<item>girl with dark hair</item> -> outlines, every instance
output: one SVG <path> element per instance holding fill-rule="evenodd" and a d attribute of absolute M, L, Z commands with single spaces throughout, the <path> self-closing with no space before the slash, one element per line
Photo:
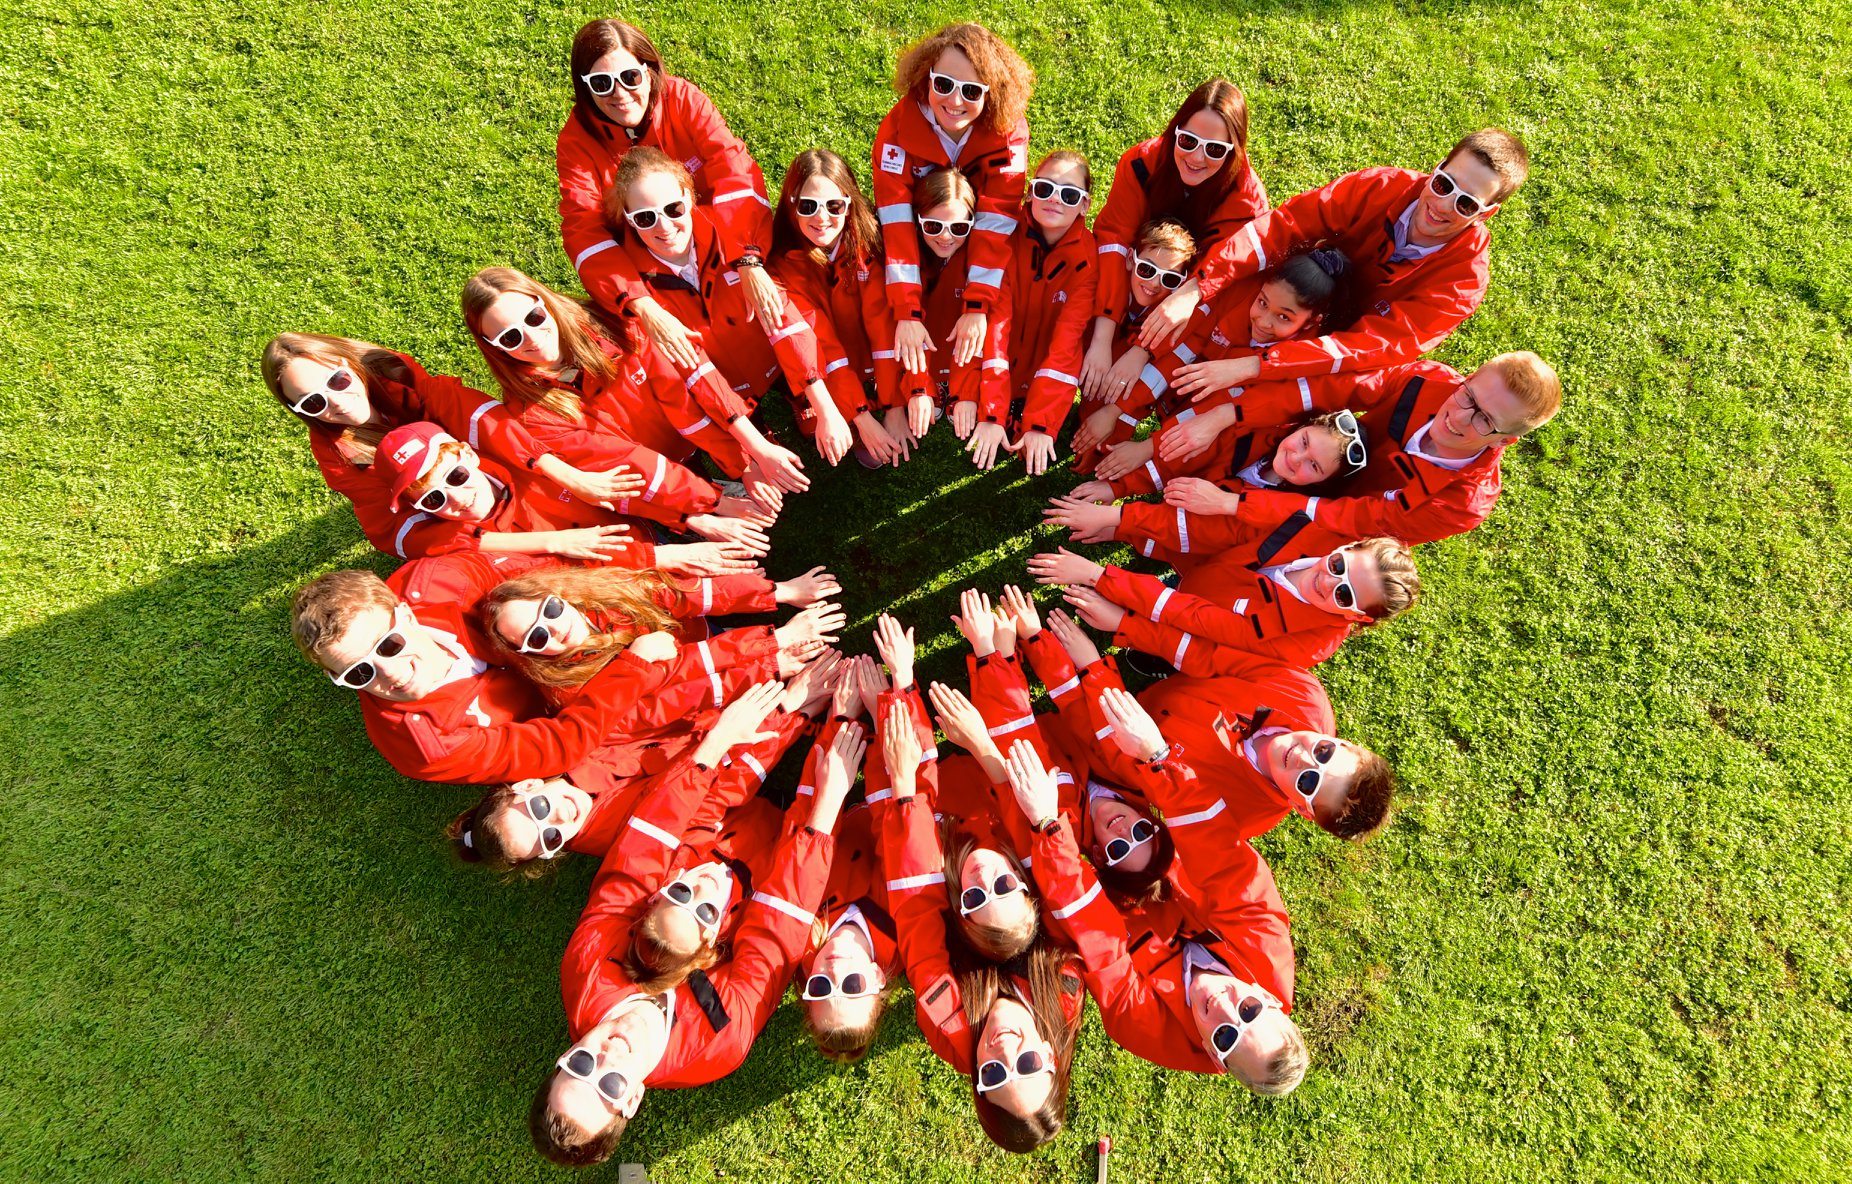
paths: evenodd
<path fill-rule="evenodd" d="M 637 317 L 654 343 L 684 368 L 697 365 L 690 329 L 649 292 L 605 225 L 602 203 L 626 154 L 640 145 L 659 149 L 690 167 L 698 200 L 713 211 L 727 261 L 738 269 L 754 306 L 773 321 L 778 301 L 761 264 L 768 246 L 770 229 L 764 176 L 744 143 L 732 133 L 708 96 L 690 81 L 667 73 L 655 46 L 638 27 L 608 17 L 587 23 L 575 34 L 569 59 L 574 108 L 558 136 L 556 157 L 564 247 L 587 291 L 609 290 L 614 307 Z"/>
<path fill-rule="evenodd" d="M 1238 86 L 1218 78 L 1201 83 L 1184 101 L 1161 135 L 1128 148 L 1116 167 L 1110 193 L 1094 227 L 1102 263 L 1094 326 L 1082 373 L 1083 396 L 1110 399 L 1122 394 L 1137 371 L 1116 371 L 1110 346 L 1115 326 L 1127 310 L 1128 292 L 1121 268 L 1107 266 L 1109 256 L 1122 263 L 1143 225 L 1158 218 L 1180 221 L 1195 239 L 1201 256 L 1270 207 L 1267 194 L 1248 158 L 1248 106 Z"/>

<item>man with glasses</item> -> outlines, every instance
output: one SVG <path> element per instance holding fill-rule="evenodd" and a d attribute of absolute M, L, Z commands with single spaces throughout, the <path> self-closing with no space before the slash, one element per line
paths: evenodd
<path fill-rule="evenodd" d="M 1522 142 L 1508 132 L 1493 127 L 1464 136 L 1431 173 L 1391 168 L 1365 169 L 1288 200 L 1229 237 L 1203 263 L 1199 273 L 1148 318 L 1140 344 L 1153 351 L 1178 339 L 1197 303 L 1212 298 L 1231 282 L 1254 275 L 1302 250 L 1323 244 L 1337 246 L 1354 262 L 1361 315 L 1351 327 L 1323 337 L 1277 343 L 1244 361 L 1246 371 L 1229 379 L 1234 384 L 1375 369 L 1412 360 L 1433 349 L 1478 308 L 1487 287 L 1489 240 L 1486 222 L 1526 180 L 1529 160 Z"/>

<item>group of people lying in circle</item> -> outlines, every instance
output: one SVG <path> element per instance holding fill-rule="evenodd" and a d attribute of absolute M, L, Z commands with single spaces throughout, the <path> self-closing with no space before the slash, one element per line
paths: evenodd
<path fill-rule="evenodd" d="M 1273 206 L 1251 164 L 1243 94 L 1221 78 L 1197 86 L 1160 134 L 1125 151 L 1094 225 L 1089 162 L 1064 149 L 1027 168 L 1030 68 L 981 25 L 952 24 L 904 50 L 870 161 L 872 202 L 843 158 L 820 148 L 798 154 L 772 202 L 757 164 L 699 88 L 667 72 L 648 36 L 620 20 L 582 28 L 571 47 L 572 111 L 557 141 L 562 235 L 588 300 L 495 266 L 465 283 L 462 317 L 500 391 L 491 398 L 392 349 L 342 337 L 284 332 L 264 350 L 264 382 L 308 430 L 314 459 L 378 550 L 408 561 L 385 580 L 366 570 L 324 574 L 294 598 L 294 640 L 337 686 L 357 691 L 368 737 L 409 778 L 489 787 L 450 827 L 459 857 L 502 874 L 536 874 L 570 851 L 602 861 L 560 972 L 570 1044 L 540 1082 L 529 1122 L 538 1149 L 563 1165 L 605 1160 L 649 1088 L 689 1088 L 729 1074 L 793 984 L 820 1054 L 851 1061 L 867 1051 L 904 976 L 930 1048 L 968 1080 L 979 1124 L 1000 1148 L 1027 1152 L 1058 1134 L 1087 997 L 1114 1042 L 1176 1070 L 1229 1074 L 1263 1095 L 1290 1091 L 1307 1071 L 1306 1045 L 1293 1022 L 1293 949 L 1278 889 L 1251 841 L 1295 813 L 1342 839 L 1361 839 L 1386 821 L 1394 780 L 1383 757 L 1340 735 L 1315 668 L 1351 634 L 1409 609 L 1421 592 L 1411 548 L 1474 528 L 1498 499 L 1503 449 L 1557 413 L 1561 383 L 1535 353 L 1504 352 L 1468 374 L 1422 358 L 1475 310 L 1487 287 L 1488 221 L 1526 178 L 1523 145 L 1496 128 L 1467 135 L 1430 171 L 1370 167 Z M 820 568 L 774 581 L 771 536 L 786 498 L 808 488 L 804 458 L 764 428 L 758 401 L 782 378 L 800 430 L 827 464 L 900 465 L 943 418 L 981 468 L 1017 454 L 1037 474 L 1066 454 L 1083 480 L 1045 515 L 1077 544 L 1129 544 L 1139 571 L 1058 547 L 1027 564 L 1070 608 L 1044 614 L 1021 588 L 965 592 L 956 624 L 971 645 L 967 687 L 915 684 L 913 631 L 882 615 L 871 655 L 843 655 L 839 577 Z M 1134 697 L 1089 626 L 1157 681 Z M 766 785 L 783 755 L 809 744 L 800 784 Z M 778 626 L 731 620 L 790 609 Z"/>

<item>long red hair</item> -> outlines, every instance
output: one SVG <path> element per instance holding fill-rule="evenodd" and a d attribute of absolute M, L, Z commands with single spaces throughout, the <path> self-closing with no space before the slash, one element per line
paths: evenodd
<path fill-rule="evenodd" d="M 558 328 L 561 352 L 560 368 L 575 367 L 584 374 L 608 380 L 618 374 L 618 364 L 605 347 L 610 343 L 619 352 L 635 347 L 629 328 L 602 315 L 591 305 L 556 292 L 514 268 L 492 266 L 476 273 L 464 285 L 460 301 L 463 318 L 506 402 L 516 411 L 537 403 L 576 423 L 584 418 L 578 394 L 542 381 L 536 369 L 486 342 L 481 332 L 482 315 L 501 296 L 512 291 L 540 301 Z"/>

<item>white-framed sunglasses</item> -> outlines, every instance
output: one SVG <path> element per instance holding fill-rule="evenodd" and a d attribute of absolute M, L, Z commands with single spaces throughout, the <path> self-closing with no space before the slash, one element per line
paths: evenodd
<path fill-rule="evenodd" d="M 627 222 L 633 227 L 639 230 L 646 230 L 654 228 L 660 220 L 674 221 L 683 218 L 688 212 L 688 202 L 680 198 L 657 207 L 648 207 L 636 210 L 626 210 L 624 216 Z"/>
<path fill-rule="evenodd" d="M 543 302 L 536 298 L 534 306 L 516 323 L 511 325 L 492 337 L 483 334 L 485 340 L 506 352 L 512 353 L 521 348 L 527 339 L 527 332 L 541 328 L 549 323 L 550 316 Z"/>
<path fill-rule="evenodd" d="M 1071 208 L 1081 206 L 1090 200 L 1089 191 L 1073 185 L 1058 183 L 1046 178 L 1034 178 L 1029 186 L 1032 199 L 1041 200 L 1058 199 L 1063 205 Z"/>
<path fill-rule="evenodd" d="M 857 971 L 844 975 L 840 981 L 833 979 L 827 974 L 819 972 L 807 977 L 800 997 L 805 1001 L 818 1001 L 834 997 L 847 998 L 861 998 L 879 994 L 884 985 L 876 982 L 874 976 Z"/>
<path fill-rule="evenodd" d="M 629 1083 L 622 1073 L 615 1070 L 600 1070 L 597 1057 L 590 1049 L 574 1045 L 555 1064 L 566 1075 L 585 1082 L 593 1087 L 603 1099 L 615 1108 L 621 1104 L 629 1088 Z"/>
<path fill-rule="evenodd" d="M 1131 256 L 1135 275 L 1139 278 L 1148 281 L 1155 280 L 1167 290 L 1174 291 L 1180 287 L 1187 278 L 1186 272 L 1163 269 L 1144 259 L 1135 250 Z"/>
<path fill-rule="evenodd" d="M 459 461 L 448 470 L 437 483 L 414 501 L 415 508 L 428 513 L 438 513 L 452 500 L 452 490 L 459 490 L 468 485 L 475 472 L 466 462 Z"/>
<path fill-rule="evenodd" d="M 335 685 L 357 691 L 363 690 L 372 683 L 378 674 L 377 659 L 398 657 L 408 643 L 403 631 L 403 613 L 406 607 L 401 604 L 393 609 L 388 631 L 368 650 L 366 655 L 338 672 L 329 672 L 329 677 Z"/>
<path fill-rule="evenodd" d="M 288 407 L 290 411 L 312 417 L 320 416 L 331 405 L 331 395 L 348 390 L 356 380 L 353 372 L 343 363 L 330 374 L 322 389 L 310 392 Z"/>
<path fill-rule="evenodd" d="M 1021 880 L 1011 872 L 1005 872 L 995 878 L 990 889 L 977 885 L 964 889 L 959 898 L 959 911 L 961 916 L 967 916 L 983 907 L 992 900 L 1018 892 L 1026 892 L 1026 888 Z"/>
<path fill-rule="evenodd" d="M 1116 866 L 1129 858 L 1133 851 L 1150 843 L 1158 833 L 1156 824 L 1150 819 L 1140 819 L 1131 826 L 1129 839 L 1124 837 L 1114 838 L 1105 844 L 1104 853 L 1107 866 Z"/>
<path fill-rule="evenodd" d="M 1437 168 L 1429 177 L 1428 189 L 1440 198 L 1453 197 L 1455 210 L 1463 217 L 1471 218 L 1483 211 L 1497 209 L 1496 204 L 1487 204 L 1465 190 L 1458 182 L 1442 169 Z"/>
<path fill-rule="evenodd" d="M 1175 134 L 1176 146 L 1185 153 L 1199 151 L 1208 159 L 1218 161 L 1225 159 L 1236 149 L 1237 145 L 1231 142 L 1208 139 L 1187 131 L 1180 129 Z"/>
<path fill-rule="evenodd" d="M 929 71 L 930 86 L 934 93 L 941 96 L 952 96 L 956 91 L 966 102 L 977 103 L 983 101 L 989 90 L 989 86 L 979 82 L 962 80 L 934 71 Z"/>
<path fill-rule="evenodd" d="M 825 199 L 806 197 L 793 197 L 791 201 L 796 213 L 802 217 L 813 217 L 824 211 L 834 217 L 842 217 L 847 211 L 851 202 L 846 197 Z"/>
<path fill-rule="evenodd" d="M 516 795 L 522 809 L 536 825 L 539 831 L 540 859 L 553 859 L 563 850 L 565 841 L 561 829 L 557 826 L 544 825 L 553 812 L 553 802 L 545 793 L 523 793 L 516 790 Z"/>
<path fill-rule="evenodd" d="M 632 67 L 614 72 L 606 71 L 596 71 L 580 76 L 592 94 L 600 97 L 609 96 L 618 85 L 633 93 L 642 90 L 649 71 L 643 67 Z"/>
<path fill-rule="evenodd" d="M 945 235 L 961 239 L 965 238 L 970 234 L 974 224 L 971 220 L 947 220 L 922 218 L 918 220 L 919 227 L 926 235 L 934 237 Z"/>
<path fill-rule="evenodd" d="M 1045 1072 L 1052 1072 L 1053 1068 L 1051 1060 L 1038 1050 L 1031 1049 L 1020 1052 L 1016 1057 L 1013 1065 L 995 1059 L 984 1062 L 978 1066 L 975 1076 L 976 1092 L 987 1093 L 1001 1088 L 1012 1081 L 1035 1076 Z"/>
<path fill-rule="evenodd" d="M 1263 989 L 1256 987 L 1253 994 L 1243 998 L 1237 1009 L 1237 1020 L 1220 1024 L 1210 1033 L 1210 1048 L 1218 1061 L 1226 1065 L 1226 1058 L 1237 1046 L 1244 1031 L 1255 1024 L 1266 1010 L 1284 1010 L 1279 1000 Z"/>
<path fill-rule="evenodd" d="M 1304 770 L 1297 775 L 1294 785 L 1296 790 L 1309 800 L 1315 797 L 1321 785 L 1326 767 L 1337 752 L 1337 740 L 1326 738 L 1318 741 L 1313 750 L 1313 758 L 1318 767 Z"/>
<path fill-rule="evenodd" d="M 518 653 L 529 654 L 541 652 L 552 641 L 553 633 L 547 622 L 559 620 L 565 612 L 566 602 L 559 596 L 550 594 L 544 598 L 538 611 L 535 624 L 526 631 L 517 647 Z"/>
<path fill-rule="evenodd" d="M 710 901 L 696 901 L 692 887 L 684 881 L 678 879 L 670 882 L 658 891 L 659 895 L 674 905 L 692 913 L 702 926 L 711 927 L 717 924 L 720 918 L 720 908 Z"/>
<path fill-rule="evenodd" d="M 1352 471 L 1360 470 L 1367 466 L 1368 455 L 1359 424 L 1354 414 L 1347 409 L 1337 413 L 1332 422 L 1333 427 L 1348 441 L 1344 450 L 1343 459 Z"/>

